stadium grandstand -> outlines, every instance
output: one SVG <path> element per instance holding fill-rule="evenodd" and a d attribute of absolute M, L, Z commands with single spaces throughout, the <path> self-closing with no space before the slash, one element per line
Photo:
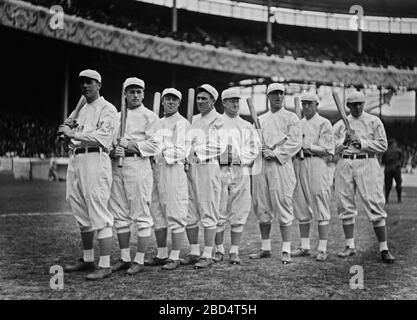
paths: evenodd
<path fill-rule="evenodd" d="M 366 90 L 368 107 L 384 121 L 389 135 L 397 138 L 409 154 L 417 160 L 417 143 L 403 137 L 405 124 L 415 138 L 417 131 L 415 123 L 417 78 L 417 3 L 411 0 L 394 1 L 374 0 L 365 1 L 295 0 L 276 1 L 168 0 L 127 1 L 105 0 L 0 0 L 0 33 L 2 41 L 2 61 L 6 82 L 3 86 L 2 112 L 5 116 L 0 119 L 0 155 L 27 157 L 51 157 L 60 153 L 54 142 L 56 128 L 74 107 L 79 98 L 77 76 L 80 69 L 91 68 L 99 70 L 103 77 L 102 94 L 119 109 L 121 84 L 126 77 L 137 76 L 146 80 L 145 106 L 152 106 L 153 93 L 173 85 L 184 93 L 202 83 L 212 83 L 219 91 L 231 86 L 239 86 L 246 95 L 256 94 L 259 113 L 267 109 L 264 93 L 266 85 L 273 81 L 285 82 L 290 96 L 306 90 L 317 90 L 322 100 L 323 114 L 334 122 L 338 119 L 335 105 L 328 99 L 330 86 L 337 87 L 344 94 L 352 88 Z M 51 19 L 58 11 L 55 6 L 62 9 L 64 26 L 56 29 L 50 26 Z M 364 17 L 349 11 L 353 4 L 362 5 Z M 185 115 L 185 103 L 179 110 Z M 247 114 L 246 108 L 242 105 L 242 113 Z M 289 98 L 287 108 L 293 108 Z M 355 23 L 362 26 L 355 29 Z"/>

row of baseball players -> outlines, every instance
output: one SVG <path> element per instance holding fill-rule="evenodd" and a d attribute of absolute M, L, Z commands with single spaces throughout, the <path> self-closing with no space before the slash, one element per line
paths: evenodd
<path fill-rule="evenodd" d="M 252 260 L 270 257 L 271 246 L 270 239 L 271 223 L 275 217 L 279 222 L 282 240 L 282 264 L 291 263 L 291 256 L 310 256 L 309 229 L 313 219 L 318 220 L 319 238 L 316 260 L 323 261 L 327 259 L 327 244 L 330 209 L 331 183 L 325 158 L 335 153 L 342 153 L 335 170 L 335 188 L 338 216 L 342 220 L 347 246 L 338 256 L 345 257 L 355 254 L 354 227 L 357 210 L 356 195 L 362 200 L 366 212 L 373 225 L 379 243 L 382 261 L 389 263 L 395 262 L 387 247 L 382 173 L 376 155 L 386 150 L 387 142 L 384 128 L 380 119 L 363 111 L 364 95 L 358 92 L 348 96 L 347 105 L 351 112 L 348 118 L 353 131 L 347 131 L 341 120 L 332 127 L 329 121 L 317 114 L 318 96 L 310 93 L 304 94 L 301 100 L 305 117 L 301 120 L 283 107 L 285 86 L 274 82 L 267 87 L 267 95 L 272 109 L 259 117 L 261 129 L 259 134 L 251 124 L 239 116 L 239 90 L 225 89 L 221 95 L 225 114 L 220 114 L 213 108 L 219 94 L 215 88 L 205 83 L 196 89 L 196 102 L 199 113 L 193 117 L 191 124 L 177 112 L 183 95 L 172 87 L 162 92 L 163 119 L 143 105 L 145 82 L 137 78 L 126 78 L 123 88 L 127 109 L 125 136 L 120 137 L 120 116 L 113 105 L 100 96 L 101 76 L 97 71 L 88 69 L 79 73 L 80 87 L 86 101 L 77 118 L 78 125 L 75 129 L 65 123 L 73 123 L 72 113 L 58 131 L 69 140 L 72 152 L 67 173 L 67 199 L 80 228 L 84 255 L 77 264 L 64 267 L 67 272 L 91 270 L 86 279 L 95 280 L 104 278 L 116 271 L 123 270 L 132 275 L 144 270 L 144 265 L 162 265 L 162 269 L 173 270 L 182 265 L 193 264 L 195 268 L 208 268 L 213 262 L 222 260 L 225 253 L 223 242 L 225 224 L 230 222 L 231 238 L 229 260 L 230 264 L 240 264 L 239 247 L 248 214 L 252 208 L 259 222 L 261 237 L 261 250 L 249 256 Z M 110 267 L 113 225 L 116 230 L 121 253 L 119 262 Z M 299 221 L 301 246 L 291 253 L 291 227 L 294 217 Z M 145 253 L 151 239 L 153 227 L 158 249 L 156 257 L 145 259 Z M 130 250 L 131 226 L 137 229 L 137 252 L 132 262 Z M 93 239 L 96 230 L 101 259 L 96 270 L 94 263 Z M 190 252 L 184 259 L 180 259 L 180 250 L 186 235 L 191 248 Z M 199 241 L 199 225 L 204 229 L 204 249 L 201 255 Z M 168 229 L 172 237 L 172 249 L 168 254 L 167 241 Z M 122 167 L 118 166 L 119 158 L 123 159 Z"/>

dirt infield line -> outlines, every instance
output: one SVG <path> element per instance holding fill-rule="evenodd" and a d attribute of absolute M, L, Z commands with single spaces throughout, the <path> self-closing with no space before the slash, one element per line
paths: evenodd
<path fill-rule="evenodd" d="M 3 218 L 11 217 L 28 216 L 69 216 L 73 214 L 70 212 L 28 212 L 26 213 L 0 213 L 0 217 Z"/>

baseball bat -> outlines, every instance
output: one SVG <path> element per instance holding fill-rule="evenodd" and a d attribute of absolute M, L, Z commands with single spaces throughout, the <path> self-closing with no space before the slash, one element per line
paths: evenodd
<path fill-rule="evenodd" d="M 299 119 L 303 118 L 302 117 L 301 114 L 301 105 L 300 98 L 298 97 L 294 97 L 294 100 L 295 112 Z M 299 153 L 300 159 L 304 159 L 304 153 L 302 149 L 300 149 Z M 304 139 L 304 133 L 302 138 Z"/>
<path fill-rule="evenodd" d="M 342 120 L 344 123 L 348 134 L 353 134 L 354 132 L 354 130 L 352 130 L 347 118 L 346 112 L 344 107 L 338 95 L 334 90 L 332 93 L 332 95 L 337 107 L 339 113 L 342 118 Z M 343 144 L 347 146 L 348 145 L 351 143 L 348 140 L 345 144 L 345 141 Z"/>
<path fill-rule="evenodd" d="M 188 92 L 187 111 L 187 119 L 191 124 L 194 111 L 195 90 L 196 89 L 190 88 L 189 88 Z M 185 172 L 188 172 L 190 164 L 189 163 L 186 158 L 184 168 Z"/>
<path fill-rule="evenodd" d="M 194 111 L 194 110 L 195 90 L 193 88 L 189 88 L 188 93 L 187 111 L 187 119 L 191 124 Z"/>
<path fill-rule="evenodd" d="M 344 123 L 347 130 L 351 132 L 352 130 L 348 121 L 345 109 L 338 95 L 334 90 L 332 93 L 333 98 L 335 102 L 339 113 Z"/>
<path fill-rule="evenodd" d="M 86 100 L 84 96 L 82 94 L 78 102 L 74 111 L 74 113 L 72 119 L 76 120 L 78 117 L 80 111 L 82 107 L 86 104 Z M 64 135 L 62 134 L 60 134 L 58 138 L 59 141 L 63 141 L 64 139 Z M 74 125 L 75 125 L 75 121 L 74 120 Z M 75 127 L 77 126 L 73 126 Z"/>
<path fill-rule="evenodd" d="M 123 90 L 122 89 L 121 100 L 121 110 L 120 129 L 120 138 L 124 137 L 125 134 L 126 124 L 127 115 L 126 102 Z M 123 165 L 123 157 L 119 157 L 119 160 L 118 167 L 122 167 Z"/>
<path fill-rule="evenodd" d="M 159 92 L 155 92 L 154 96 L 153 105 L 153 112 L 159 117 L 160 108 L 161 98 L 161 93 Z"/>
<path fill-rule="evenodd" d="M 251 97 L 248 97 L 246 100 L 247 103 L 249 108 L 250 113 L 256 129 L 260 131 L 260 136 L 262 144 L 263 146 L 264 144 L 264 140 L 262 135 L 261 128 L 259 120 L 257 113 L 253 104 L 253 101 Z"/>

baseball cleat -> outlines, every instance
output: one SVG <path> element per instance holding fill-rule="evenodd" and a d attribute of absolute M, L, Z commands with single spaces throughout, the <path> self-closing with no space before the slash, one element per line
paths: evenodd
<path fill-rule="evenodd" d="M 127 274 L 132 275 L 142 272 L 145 268 L 143 264 L 140 264 L 134 261 L 131 266 L 126 272 Z"/>
<path fill-rule="evenodd" d="M 240 259 L 237 253 L 232 253 L 230 254 L 229 263 L 233 265 L 240 264 Z"/>
<path fill-rule="evenodd" d="M 144 265 L 147 266 L 161 266 L 167 263 L 168 257 L 164 258 L 154 257 L 152 258 L 148 258 L 144 260 Z"/>
<path fill-rule="evenodd" d="M 260 250 L 259 252 L 252 254 L 249 255 L 250 260 L 251 259 L 255 259 L 270 258 L 271 256 L 271 254 L 269 250 L 268 251 L 264 250 Z"/>
<path fill-rule="evenodd" d="M 282 252 L 282 255 L 281 260 L 282 264 L 288 264 L 292 262 L 291 256 L 290 253 L 286 252 Z"/>
<path fill-rule="evenodd" d="M 387 250 L 383 250 L 382 252 L 381 250 L 381 258 L 384 263 L 386 263 L 390 264 L 394 263 L 394 259 L 395 260 L 391 253 Z"/>
<path fill-rule="evenodd" d="M 199 261 L 200 257 L 201 256 L 196 255 L 188 254 L 184 259 L 180 260 L 181 265 L 188 265 L 193 264 Z"/>
<path fill-rule="evenodd" d="M 207 258 L 201 257 L 197 263 L 194 266 L 195 269 L 201 269 L 210 267 L 213 263 L 213 259 L 211 258 Z"/>
<path fill-rule="evenodd" d="M 212 258 L 214 262 L 221 262 L 223 259 L 224 254 L 221 252 L 216 252 L 213 257 L 214 258 Z"/>
<path fill-rule="evenodd" d="M 344 250 L 344 251 L 338 253 L 338 256 L 342 258 L 344 258 L 355 255 L 356 254 L 356 250 L 355 248 L 351 248 L 347 246 L 346 246 Z"/>
<path fill-rule="evenodd" d="M 327 253 L 323 251 L 319 251 L 316 257 L 316 260 L 319 261 L 324 261 L 326 260 L 328 255 Z"/>
<path fill-rule="evenodd" d="M 112 267 L 112 271 L 115 272 L 116 272 L 129 269 L 131 266 L 131 262 L 127 262 L 122 260 L 120 260 Z"/>
<path fill-rule="evenodd" d="M 180 265 L 180 260 L 174 260 L 168 259 L 166 264 L 162 266 L 162 269 L 165 270 L 173 270 L 179 267 Z"/>
<path fill-rule="evenodd" d="M 310 249 L 306 249 L 299 247 L 301 248 L 297 248 L 294 252 L 291 252 L 291 257 L 301 257 L 310 256 L 311 254 Z"/>
<path fill-rule="evenodd" d="M 94 272 L 87 275 L 86 278 L 88 280 L 100 280 L 110 276 L 112 272 L 112 268 L 108 267 L 108 268 L 99 267 L 99 269 Z"/>
<path fill-rule="evenodd" d="M 86 270 L 95 270 L 95 267 L 94 262 L 85 262 L 82 257 L 77 264 L 73 265 L 67 265 L 64 267 L 64 271 L 67 272 L 88 271 Z"/>

